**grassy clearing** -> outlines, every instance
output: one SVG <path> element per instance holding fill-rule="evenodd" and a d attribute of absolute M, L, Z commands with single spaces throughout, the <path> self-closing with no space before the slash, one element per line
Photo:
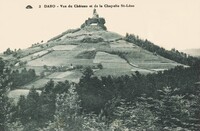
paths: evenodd
<path fill-rule="evenodd" d="M 131 69 L 133 75 L 136 71 L 137 71 L 141 73 L 142 74 L 144 74 L 155 73 L 156 71 L 146 69 L 138 68 L 133 68 L 135 69 Z"/>
<path fill-rule="evenodd" d="M 40 51 L 36 53 L 34 53 L 30 55 L 24 57 L 19 60 L 23 61 L 30 61 L 30 60 L 38 58 L 43 56 L 49 53 L 49 51 L 47 50 L 42 50 L 44 51 Z"/>
<path fill-rule="evenodd" d="M 49 51 L 48 50 L 44 50 L 33 54 L 31 55 L 35 57 L 38 56 L 42 56 L 48 53 Z"/>
<path fill-rule="evenodd" d="M 114 40 L 122 38 L 122 36 L 116 33 L 107 31 L 98 31 L 100 32 L 95 32 L 94 35 L 96 35 L 101 36 L 104 40 L 109 41 L 116 41 Z"/>
<path fill-rule="evenodd" d="M 95 65 L 94 66 L 98 64 L 94 64 L 92 59 L 72 59 L 74 58 L 70 59 L 62 58 L 58 57 L 60 58 L 55 58 L 47 59 L 43 60 L 45 59 L 37 59 L 33 61 L 29 62 L 28 63 L 29 66 L 41 66 L 45 65 L 50 66 L 59 66 L 57 67 L 64 66 L 70 66 L 72 64 L 74 66 L 78 65 L 87 66 L 91 66 Z"/>
<path fill-rule="evenodd" d="M 74 45 L 58 45 L 51 48 L 56 51 L 61 51 L 65 50 L 68 51 L 72 50 L 78 46 Z"/>
<path fill-rule="evenodd" d="M 65 44 L 63 43 L 68 43 L 70 41 L 77 41 L 75 42 L 80 41 L 85 38 L 85 37 L 90 35 L 91 33 L 88 32 L 83 30 L 79 30 L 79 31 L 73 33 L 69 33 L 63 36 L 61 39 L 60 43 Z"/>
<path fill-rule="evenodd" d="M 97 52 L 96 56 L 93 62 L 96 63 L 126 63 L 126 61 L 119 57 L 120 56 L 109 54 L 110 53 L 101 52 Z"/>
<path fill-rule="evenodd" d="M 48 79 L 42 78 L 44 79 L 40 79 L 36 81 L 24 86 L 24 88 L 29 89 L 33 88 L 33 87 L 37 89 L 43 88 L 45 84 L 50 80 Z"/>
<path fill-rule="evenodd" d="M 67 72 L 64 72 L 60 74 L 57 76 L 55 77 L 58 78 L 64 78 L 74 73 L 70 71 L 65 71 Z"/>
<path fill-rule="evenodd" d="M 47 41 L 55 41 L 62 38 L 64 36 L 68 34 L 72 34 L 79 31 L 81 29 L 79 28 L 75 29 L 70 29 L 66 31 L 61 34 L 58 35 L 54 37 Z"/>
<path fill-rule="evenodd" d="M 108 42 L 101 42 L 99 43 L 83 43 L 78 46 L 77 49 L 82 50 L 80 49 L 84 50 L 82 49 L 86 50 L 95 49 L 98 51 L 103 50 L 101 51 L 110 50 L 110 47 Z"/>
<path fill-rule="evenodd" d="M 72 71 L 60 72 L 56 72 L 48 76 L 46 79 L 52 79 L 56 81 L 62 81 L 69 80 L 67 81 L 78 83 L 82 75 L 83 74 L 79 71 L 74 71 L 76 70 Z"/>
<path fill-rule="evenodd" d="M 150 70 L 145 69 L 137 68 L 132 67 L 132 69 L 126 68 L 104 68 L 101 70 L 99 70 L 95 71 L 95 75 L 99 77 L 102 76 L 106 76 L 110 75 L 116 77 L 118 77 L 124 75 L 130 75 L 135 74 L 136 71 L 138 71 L 142 74 L 156 73 L 154 72 L 156 71 Z"/>
<path fill-rule="evenodd" d="M 96 50 L 94 49 L 95 50 L 90 50 L 79 53 L 76 57 L 76 58 L 83 59 L 94 59 L 96 54 Z"/>
<path fill-rule="evenodd" d="M 70 59 L 69 62 L 75 66 L 77 65 L 88 66 L 95 66 L 98 64 L 93 63 L 93 59 Z"/>
<path fill-rule="evenodd" d="M 127 42 L 123 40 L 117 40 L 119 41 L 111 42 L 110 46 L 112 47 L 110 48 L 134 48 L 134 45 L 131 43 Z"/>
<path fill-rule="evenodd" d="M 73 73 L 64 78 L 67 80 L 71 82 L 73 82 L 78 83 L 80 79 L 83 74 L 79 71 L 73 71 Z"/>
<path fill-rule="evenodd" d="M 67 81 L 78 83 L 80 78 L 81 78 L 82 74 L 80 71 L 67 71 L 65 72 L 57 72 L 53 73 L 50 75 L 44 78 L 38 80 L 29 84 L 25 85 L 23 88 L 27 89 L 31 89 L 33 87 L 37 89 L 40 89 L 44 87 L 49 80 L 50 82 L 50 78 L 51 79 L 56 83 L 60 81 L 62 81 L 69 80 Z"/>
<path fill-rule="evenodd" d="M 75 56 L 81 52 L 82 51 L 54 51 L 42 57 L 28 62 L 27 65 L 30 66 L 41 66 L 45 65 L 50 66 L 63 66 L 61 65 L 65 66 L 65 65 L 69 66 L 71 63 L 71 61 L 69 61 L 75 57 Z"/>
<path fill-rule="evenodd" d="M 159 62 L 155 63 L 156 62 L 152 63 L 154 62 L 150 63 L 144 62 L 146 63 L 137 63 L 137 64 L 140 68 L 151 69 L 166 69 L 175 68 L 173 67 L 177 66 L 181 64 L 173 63 L 157 63 Z"/>
<path fill-rule="evenodd" d="M 103 68 L 116 69 L 114 68 L 119 69 L 123 69 L 121 70 L 126 69 L 132 69 L 132 65 L 131 67 L 128 63 L 117 63 L 113 62 L 103 63 L 104 62 L 100 63 L 103 65 Z"/>
<path fill-rule="evenodd" d="M 127 63 L 124 59 L 121 58 L 117 55 L 115 55 L 103 52 L 97 52 L 95 59 L 92 61 L 95 63 L 101 63 L 103 66 L 103 68 L 111 68 L 116 69 L 114 68 L 119 69 L 123 69 L 121 70 L 126 69 L 131 70 L 133 67 Z"/>
<path fill-rule="evenodd" d="M 179 64 L 175 62 L 165 58 L 157 55 L 153 55 L 153 53 L 147 51 L 141 50 L 143 51 L 138 50 L 140 51 L 136 51 L 126 54 L 126 56 L 125 56 L 129 62 L 135 64 L 133 65 L 137 65 L 139 68 L 150 69 L 168 69 L 173 68 L 178 65 L 179 65 Z"/>
<path fill-rule="evenodd" d="M 129 62 L 130 62 L 137 65 L 137 63 L 145 64 L 146 63 L 151 63 L 149 62 L 154 63 L 177 63 L 173 61 L 165 58 L 158 55 L 155 55 L 151 52 L 145 50 L 138 47 L 135 48 L 132 48 L 134 49 L 130 52 L 126 54 L 125 55 L 125 56 Z"/>
<path fill-rule="evenodd" d="M 67 72 L 56 72 L 48 76 L 47 78 L 52 79 L 61 79 L 66 77 L 74 73 L 75 72 L 69 71 L 65 71 Z"/>
<path fill-rule="evenodd" d="M 25 56 L 38 52 L 44 50 L 42 48 L 38 46 L 39 47 L 32 47 L 25 49 L 20 52 L 20 56 Z"/>
<path fill-rule="evenodd" d="M 99 77 L 104 76 L 108 76 L 109 75 L 117 77 L 119 76 L 126 75 L 131 75 L 133 72 L 131 70 L 127 69 L 122 69 L 120 68 L 116 69 L 118 68 L 113 69 L 109 68 L 105 68 L 101 70 L 97 70 L 94 74 Z"/>
<path fill-rule="evenodd" d="M 8 93 L 8 97 L 12 99 L 13 99 L 14 104 L 18 104 L 17 103 L 21 95 L 26 96 L 28 95 L 29 91 L 29 89 L 15 89 L 17 90 L 13 90 Z M 39 90 L 35 90 L 39 93 L 41 93 L 41 91 Z"/>

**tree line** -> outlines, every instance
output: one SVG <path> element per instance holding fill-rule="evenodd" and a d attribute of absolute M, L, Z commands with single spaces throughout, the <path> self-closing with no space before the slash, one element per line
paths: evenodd
<path fill-rule="evenodd" d="M 177 61 L 175 62 L 181 63 L 186 65 L 190 65 L 190 66 L 194 64 L 198 59 L 198 58 L 191 56 L 185 53 L 179 51 L 174 48 L 170 50 L 167 50 L 162 47 L 160 47 L 151 42 L 146 39 L 144 40 L 133 34 L 129 34 L 127 33 L 125 37 L 125 40 L 134 44 L 138 45 L 138 46 L 143 48 L 149 51 L 164 57 L 169 59 L 172 60 Z"/>

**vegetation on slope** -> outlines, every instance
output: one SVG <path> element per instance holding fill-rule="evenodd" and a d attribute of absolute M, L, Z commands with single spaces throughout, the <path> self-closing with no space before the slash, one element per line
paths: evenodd
<path fill-rule="evenodd" d="M 9 83 L 9 85 L 8 85 L 11 90 L 14 89 L 15 89 L 28 83 L 36 79 L 37 77 L 34 69 L 30 69 L 28 70 L 25 68 L 24 67 L 21 71 L 17 70 L 12 70 L 9 68 L 5 66 L 9 64 L 8 63 L 4 61 L 0 57 L 0 72 L 3 76 L 5 75 L 7 80 Z"/>
<path fill-rule="evenodd" d="M 125 40 L 129 42 L 133 43 L 149 51 L 164 57 L 182 64 L 189 65 L 193 65 L 198 58 L 190 56 L 189 57 L 186 53 L 180 52 L 179 51 L 175 49 L 171 49 L 170 51 L 158 46 L 151 42 L 147 40 L 143 40 L 139 38 L 139 37 L 132 34 L 126 34 Z"/>
<path fill-rule="evenodd" d="M 96 50 L 87 50 L 89 51 L 84 51 L 78 54 L 75 58 L 84 59 L 94 59 L 96 55 Z"/>
<path fill-rule="evenodd" d="M 13 105 L 6 97 L 6 90 L 9 84 L 9 81 L 5 81 L 6 76 L 10 75 L 5 73 L 7 72 L 1 73 L 1 85 L 0 113 L 1 130 L 12 130 L 12 129 L 21 131 L 58 130 L 97 130 L 101 131 L 118 130 L 153 130 L 157 131 L 162 130 L 192 130 L 197 131 L 200 127 L 200 111 L 200 96 L 199 94 L 200 88 L 194 84 L 199 81 L 200 71 L 200 62 L 196 62 L 194 65 L 188 68 L 181 67 L 177 67 L 173 69 L 155 74 L 143 75 L 138 72 L 134 75 L 130 76 L 112 77 L 111 76 L 98 78 L 93 75 L 92 69 L 88 67 L 84 70 L 82 78 L 78 84 L 73 84 L 66 81 L 55 84 L 52 80 L 43 87 L 41 94 L 38 94 L 35 89 L 31 89 L 27 97 L 21 97 L 17 105 Z M 4 66 L 0 66 L 0 68 L 3 72 Z M 4 108 L 9 108 L 9 110 L 4 111 Z"/>
<path fill-rule="evenodd" d="M 152 130 L 156 131 L 165 130 L 171 131 L 178 130 L 192 130 L 197 131 L 200 127 L 200 87 L 194 84 L 199 81 L 200 71 L 200 61 L 196 58 L 188 56 L 175 50 L 168 51 L 155 45 L 147 40 L 144 41 L 132 35 L 127 35 L 126 40 L 157 54 L 181 63 L 190 65 L 192 67 L 186 68 L 179 66 L 175 68 L 154 74 L 143 75 L 138 72 L 136 72 L 130 76 L 126 75 L 118 77 L 107 76 L 105 77 L 99 77 L 95 76 L 93 71 L 90 67 L 86 67 L 78 84 L 67 82 L 69 81 L 55 83 L 51 79 L 41 90 L 41 95 L 33 88 L 30 91 L 27 97 L 21 96 L 16 106 L 12 102 L 7 96 L 9 90 L 16 86 L 20 86 L 35 79 L 36 78 L 35 71 L 23 69 L 21 72 L 17 71 L 12 71 L 5 67 L 5 62 L 0 58 L 0 130 L 5 131 L 9 130 L 28 131 L 37 131 L 41 130 L 45 131 L 68 130 L 77 131 L 81 130 L 86 131 L 91 130 L 108 131 L 117 130 L 121 131 L 126 130 Z M 79 57 L 83 56 L 89 59 L 91 54 L 92 58 L 96 55 L 96 51 L 92 51 L 90 52 L 83 52 Z M 130 63 L 126 58 L 124 53 L 114 51 L 109 53 L 117 55 L 124 59 L 130 64 Z M 98 68 L 103 68 L 103 65 L 98 65 Z"/>

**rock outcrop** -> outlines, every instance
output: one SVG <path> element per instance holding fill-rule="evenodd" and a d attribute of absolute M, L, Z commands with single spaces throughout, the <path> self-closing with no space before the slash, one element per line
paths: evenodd
<path fill-rule="evenodd" d="M 104 18 L 103 17 L 99 17 L 98 12 L 97 14 L 96 9 L 94 9 L 93 13 L 93 17 L 92 18 L 88 18 L 81 26 L 81 28 L 84 28 L 88 26 L 95 25 L 99 26 L 100 27 L 104 30 L 107 30 L 106 26 L 104 25 L 106 22 Z"/>

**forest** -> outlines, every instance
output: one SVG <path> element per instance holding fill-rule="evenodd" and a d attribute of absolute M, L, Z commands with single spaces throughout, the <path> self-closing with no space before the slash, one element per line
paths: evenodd
<path fill-rule="evenodd" d="M 198 58 L 188 55 L 185 53 L 179 51 L 174 48 L 170 49 L 172 50 L 167 50 L 162 47 L 158 46 L 146 39 L 144 40 L 133 34 L 129 34 L 127 33 L 125 37 L 125 40 L 129 42 L 133 43 L 149 51 L 169 59 L 172 60 L 176 61 L 176 62 L 191 66 L 191 65 L 195 64 L 196 61 L 198 61 Z"/>
<path fill-rule="evenodd" d="M 104 77 L 95 77 L 93 70 L 89 67 L 85 68 L 79 83 L 77 84 L 66 81 L 57 83 L 51 80 L 42 88 L 41 93 L 38 93 L 36 89 L 32 88 L 27 96 L 21 96 L 17 104 L 13 104 L 13 100 L 8 98 L 7 94 L 12 88 L 14 82 L 17 86 L 19 81 L 27 76 L 31 76 L 32 80 L 35 76 L 34 70 L 28 70 L 24 69 L 20 72 L 11 70 L 5 66 L 5 62 L 0 58 L 0 127 L 1 131 L 91 131 L 130 131 L 139 131 L 143 130 L 150 131 L 158 131 L 162 130 L 167 131 L 198 131 L 200 128 L 200 87 L 198 83 L 200 80 L 200 61 L 196 60 L 190 67 L 186 68 L 179 66 L 176 68 L 153 74 L 144 75 L 136 72 L 130 76 L 127 75 L 119 77 L 114 77 L 110 76 Z"/>

